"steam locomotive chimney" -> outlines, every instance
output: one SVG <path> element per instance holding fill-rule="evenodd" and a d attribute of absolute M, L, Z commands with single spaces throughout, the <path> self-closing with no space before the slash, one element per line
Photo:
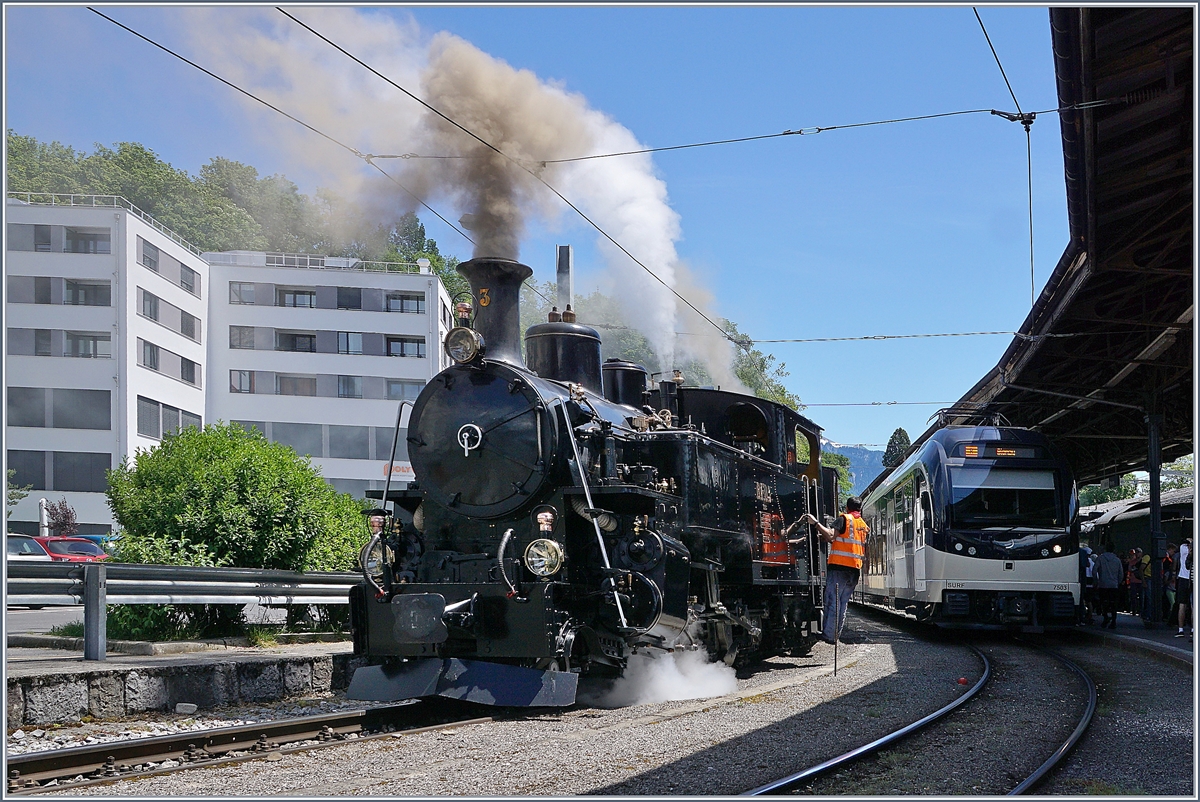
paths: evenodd
<path fill-rule="evenodd" d="M 470 283 L 476 302 L 475 328 L 482 334 L 486 347 L 486 358 L 502 360 L 523 366 L 520 343 L 519 294 L 521 284 L 533 274 L 532 268 L 513 260 L 495 257 L 479 257 L 460 264 L 457 269 Z"/>

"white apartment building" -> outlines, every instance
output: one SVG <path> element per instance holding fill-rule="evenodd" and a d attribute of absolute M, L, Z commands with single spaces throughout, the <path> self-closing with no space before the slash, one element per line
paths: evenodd
<path fill-rule="evenodd" d="M 7 424 L 5 442 L 8 467 L 16 469 L 15 484 L 34 489 L 11 513 L 9 530 L 36 533 L 39 497 L 54 501 L 64 498 L 75 509 L 82 533 L 102 533 L 111 528 L 112 518 L 105 499 L 106 472 L 137 449 L 154 447 L 165 433 L 183 426 L 202 424 L 205 404 L 205 328 L 208 267 L 197 250 L 118 197 L 58 196 L 58 205 L 33 204 L 10 198 L 6 205 Z"/>
<path fill-rule="evenodd" d="M 452 323 L 450 299 L 439 279 L 424 266 L 376 263 L 340 258 L 238 251 L 203 254 L 209 263 L 213 292 L 209 304 L 210 314 L 208 420 L 232 421 L 259 428 L 272 441 L 283 443 L 308 456 L 335 488 L 362 498 L 366 489 L 381 489 L 385 482 L 399 401 L 415 399 L 427 381 L 445 365 L 441 342 Z M 413 477 L 407 454 L 406 430 L 400 430 L 392 483 L 401 485 Z"/>
<path fill-rule="evenodd" d="M 257 426 L 269 438 L 309 455 L 335 488 L 356 494 L 383 486 L 398 400 L 413 397 L 442 366 L 441 340 L 451 321 L 449 298 L 437 277 L 416 265 L 365 263 L 356 260 L 246 252 L 204 254 L 123 199 L 111 196 L 11 195 L 6 205 L 6 457 L 17 485 L 34 487 L 7 520 L 10 532 L 37 532 L 38 498 L 65 499 L 76 511 L 81 533 L 104 533 L 115 524 L 105 499 L 106 471 L 180 427 L 222 420 Z M 402 431 L 392 483 L 412 478 Z"/>

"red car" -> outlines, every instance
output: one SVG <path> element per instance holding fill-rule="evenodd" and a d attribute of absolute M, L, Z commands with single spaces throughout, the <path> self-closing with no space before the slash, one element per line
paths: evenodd
<path fill-rule="evenodd" d="M 105 551 L 93 542 L 84 538 L 53 536 L 32 538 L 45 547 L 53 561 L 82 562 L 92 562 L 106 560 L 109 556 Z"/>

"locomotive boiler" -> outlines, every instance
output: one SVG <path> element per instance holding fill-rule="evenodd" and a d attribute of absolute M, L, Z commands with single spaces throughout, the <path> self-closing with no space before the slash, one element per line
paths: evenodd
<path fill-rule="evenodd" d="M 631 653 L 700 649 L 730 665 L 771 654 L 806 651 L 814 640 L 825 564 L 816 537 L 797 527 L 789 537 L 785 530 L 808 511 L 823 519 L 836 510 L 836 472 L 819 466 L 820 428 L 780 403 L 715 389 L 684 387 L 679 376 L 651 387 L 644 367 L 615 360 L 601 363 L 600 336 L 586 325 L 552 319 L 525 332 L 526 364 L 519 343 L 518 292 L 531 269 L 510 259 L 476 258 L 457 268 L 471 283 L 474 306 L 460 305 L 460 323 L 445 336 L 444 349 L 454 363 L 431 380 L 412 406 L 407 431 L 408 451 L 416 481 L 386 494 L 396 518 L 363 549 L 364 581 L 350 592 L 354 651 L 380 664 L 357 669 L 348 692 L 351 698 L 389 700 L 438 695 L 500 705 L 571 705 L 580 675 L 620 676 Z M 807 445 L 808 462 L 797 461 L 797 444 Z"/>

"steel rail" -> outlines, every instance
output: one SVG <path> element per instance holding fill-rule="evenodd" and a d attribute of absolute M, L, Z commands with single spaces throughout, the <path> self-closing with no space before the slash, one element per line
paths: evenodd
<path fill-rule="evenodd" d="M 1023 795 L 1033 788 L 1069 754 L 1089 727 L 1097 707 L 1097 688 L 1091 677 L 1078 665 L 1055 651 L 1041 647 L 1034 647 L 1055 658 L 1073 671 L 1084 683 L 1088 691 L 1088 701 L 1083 714 L 1071 734 L 1037 770 L 1007 794 L 1009 795 Z"/>
<path fill-rule="evenodd" d="M 944 717 L 972 699 L 984 688 L 991 678 L 991 665 L 986 656 L 976 646 L 968 646 L 983 663 L 984 670 L 981 677 L 968 692 L 947 705 L 922 718 L 884 736 L 817 765 L 743 793 L 744 796 L 758 796 L 790 793 L 802 787 L 806 782 L 865 757 L 908 737 L 931 723 Z"/>
<path fill-rule="evenodd" d="M 386 706 L 128 740 L 57 750 L 49 750 L 8 756 L 8 796 L 60 791 L 137 777 L 165 774 L 190 768 L 206 767 L 264 758 L 273 753 L 291 753 L 391 735 L 400 732 L 412 733 L 492 721 L 494 716 L 470 718 L 452 714 L 451 721 L 429 722 L 446 714 L 445 700 L 429 700 Z M 168 760 L 178 762 L 175 766 L 137 769 L 149 763 L 158 764 Z M 82 775 L 85 779 L 75 782 L 70 779 Z"/>

